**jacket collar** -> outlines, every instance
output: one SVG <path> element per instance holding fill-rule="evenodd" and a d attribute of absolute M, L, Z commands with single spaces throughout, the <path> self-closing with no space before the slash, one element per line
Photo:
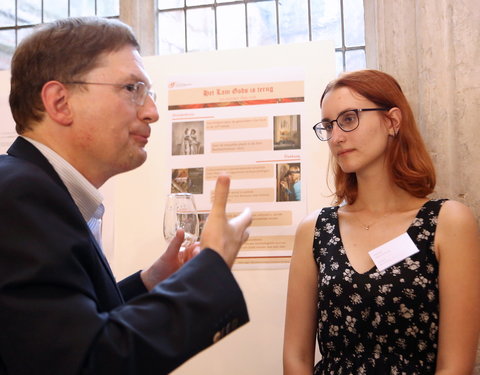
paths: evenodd
<path fill-rule="evenodd" d="M 46 173 L 58 184 L 64 189 L 68 192 L 68 190 L 59 176 L 53 167 L 38 149 L 25 139 L 21 137 L 17 137 L 13 144 L 9 148 L 7 151 L 7 154 L 27 161 L 35 165 L 41 169 Z"/>
<path fill-rule="evenodd" d="M 38 149 L 22 137 L 17 137 L 13 144 L 7 149 L 7 154 L 27 161 L 35 165 L 41 169 L 65 190 L 68 195 L 71 199 L 71 196 L 67 188 L 53 167 Z M 79 210 L 78 213 L 85 225 L 99 257 L 111 279 L 116 284 L 115 278 L 105 257 L 102 250 L 98 244 L 83 218 Z M 122 298 L 121 293 L 117 290 L 118 295 Z M 73 198 L 71 204 L 75 204 Z"/>

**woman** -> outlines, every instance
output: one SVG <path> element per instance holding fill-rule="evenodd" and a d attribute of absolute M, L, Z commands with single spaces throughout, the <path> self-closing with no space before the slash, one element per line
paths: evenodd
<path fill-rule="evenodd" d="M 306 217 L 298 226 L 290 268 L 284 346 L 284 374 L 367 374 L 472 375 L 480 323 L 480 247 L 478 229 L 472 212 L 461 203 L 450 200 L 430 200 L 426 197 L 433 191 L 435 184 L 434 168 L 417 128 L 411 109 L 397 82 L 387 74 L 372 69 L 345 74 L 327 86 L 321 99 L 322 121 L 314 127 L 317 136 L 328 143 L 331 152 L 334 177 L 336 206 L 322 209 Z M 316 333 L 322 358 L 314 367 Z M 397 240 L 383 247 L 380 257 L 368 252 L 393 239 Z"/>
<path fill-rule="evenodd" d="M 190 154 L 198 154 L 199 148 L 199 142 L 198 142 L 195 129 L 191 129 L 190 134 Z"/>
<path fill-rule="evenodd" d="M 186 155 L 190 155 L 191 153 L 191 143 L 190 132 L 188 128 L 186 128 L 184 132 L 183 141 L 182 140 L 183 148 L 183 154 Z"/>

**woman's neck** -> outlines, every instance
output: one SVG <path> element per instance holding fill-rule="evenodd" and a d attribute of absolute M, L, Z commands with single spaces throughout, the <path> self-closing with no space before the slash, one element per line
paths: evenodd
<path fill-rule="evenodd" d="M 358 190 L 357 199 L 351 206 L 354 210 L 364 210 L 373 213 L 382 214 L 391 212 L 408 210 L 421 204 L 426 200 L 423 198 L 417 198 L 393 183 L 390 178 L 381 174 L 373 175 L 368 178 L 363 178 L 357 175 Z"/>

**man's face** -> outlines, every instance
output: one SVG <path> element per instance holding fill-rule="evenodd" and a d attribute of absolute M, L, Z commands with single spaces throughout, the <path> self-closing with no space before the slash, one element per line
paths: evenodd
<path fill-rule="evenodd" d="M 158 114 L 156 106 L 151 97 L 147 96 L 144 105 L 138 105 L 132 101 L 132 93 L 125 88 L 121 87 L 105 85 L 86 85 L 81 89 L 77 89 L 72 96 L 73 117 L 75 153 L 71 162 L 88 179 L 96 186 L 100 186 L 108 179 L 114 175 L 131 170 L 143 164 L 147 156 L 144 148 L 150 135 L 150 128 L 149 124 L 158 120 Z M 131 46 L 126 46 L 118 51 L 101 56 L 99 66 L 86 74 L 81 80 L 87 82 L 125 84 L 133 84 L 137 82 L 143 82 L 150 88 L 151 83 L 144 69 L 141 57 L 136 49 Z"/>

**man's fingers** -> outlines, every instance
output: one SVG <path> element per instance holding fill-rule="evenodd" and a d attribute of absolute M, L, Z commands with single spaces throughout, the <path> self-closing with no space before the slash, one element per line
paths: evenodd
<path fill-rule="evenodd" d="M 187 247 L 183 252 L 179 252 L 179 254 L 183 253 L 183 257 L 182 259 L 183 263 L 184 263 L 192 259 L 197 255 L 198 255 L 200 251 L 200 247 L 199 242 L 195 242 Z"/>
<path fill-rule="evenodd" d="M 214 199 L 212 207 L 211 213 L 215 213 L 215 214 L 219 212 L 224 213 L 226 209 L 226 206 L 229 192 L 230 180 L 229 176 L 225 175 L 220 175 L 217 179 L 215 188 Z"/>
<path fill-rule="evenodd" d="M 229 223 L 234 227 L 241 233 L 241 237 L 240 240 L 242 245 L 247 241 L 249 237 L 249 233 L 248 228 L 251 225 L 252 221 L 252 214 L 250 208 L 246 207 L 241 214 L 231 219 Z"/>
<path fill-rule="evenodd" d="M 251 225 L 252 221 L 252 215 L 251 211 L 249 207 L 248 207 L 244 209 L 242 213 L 235 217 L 230 220 L 230 223 L 235 226 L 239 226 L 239 229 L 244 230 Z"/>
<path fill-rule="evenodd" d="M 178 252 L 184 239 L 184 230 L 182 229 L 178 229 L 176 232 L 175 237 L 173 238 L 168 246 L 166 251 L 169 252 Z"/>
<path fill-rule="evenodd" d="M 247 241 L 249 237 L 249 233 L 248 228 L 243 232 L 242 241 L 242 245 Z"/>

